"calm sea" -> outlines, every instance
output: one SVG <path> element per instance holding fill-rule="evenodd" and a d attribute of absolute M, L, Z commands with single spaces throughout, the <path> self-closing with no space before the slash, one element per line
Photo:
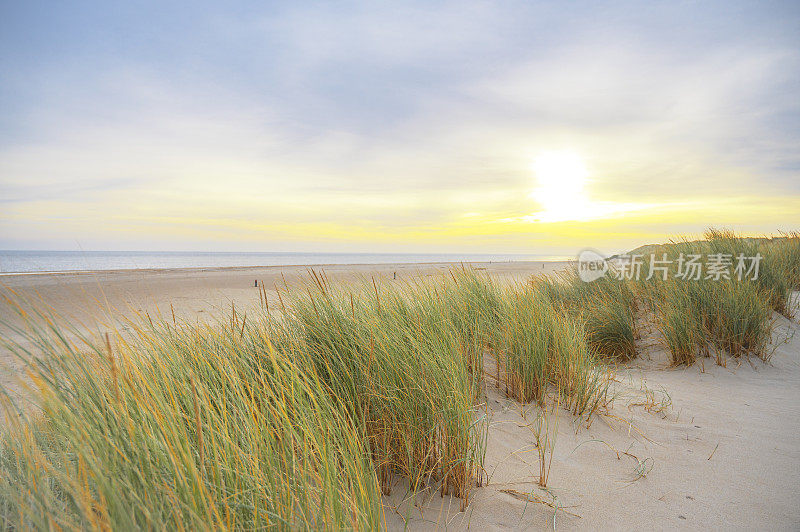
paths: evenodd
<path fill-rule="evenodd" d="M 340 264 L 426 263 L 435 262 L 496 262 L 550 260 L 559 260 L 559 257 L 529 254 L 431 254 L 371 253 L 305 253 L 283 252 L 255 253 L 189 252 L 92 251 L 18 251 L 0 250 L 0 274 L 19 273 L 143 269 L 163 269 L 265 266 Z"/>

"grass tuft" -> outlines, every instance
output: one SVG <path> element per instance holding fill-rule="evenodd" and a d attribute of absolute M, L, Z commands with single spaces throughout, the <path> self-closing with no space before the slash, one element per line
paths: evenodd
<path fill-rule="evenodd" d="M 24 362 L 32 407 L 22 408 L 6 390 L 1 398 L 9 424 L 0 437 L 0 520 L 5 528 L 70 529 L 96 528 L 375 529 L 383 522 L 380 492 L 388 493 L 399 478 L 407 481 L 413 491 L 435 487 L 468 503 L 472 487 L 481 484 L 488 426 L 485 410 L 486 358 L 495 359 L 497 384 L 519 402 L 562 405 L 578 416 L 590 416 L 605 404 L 611 376 L 604 362 L 625 362 L 636 357 L 637 317 L 653 317 L 675 364 L 691 364 L 714 351 L 721 365 L 726 356 L 756 355 L 768 361 L 772 310 L 791 316 L 791 291 L 800 287 L 800 235 L 793 233 L 774 239 L 743 239 L 728 231 L 711 229 L 703 241 L 674 243 L 656 248 L 655 255 L 674 259 L 681 253 L 762 256 L 758 279 L 679 279 L 673 266 L 666 279 L 656 276 L 639 281 L 604 278 L 585 284 L 572 269 L 555 279 L 539 278 L 522 285 L 503 285 L 475 271 L 461 267 L 440 278 L 398 284 L 373 278 L 355 287 L 332 286 L 323 273 L 314 272 L 304 287 L 278 291 L 279 305 L 270 312 L 265 290 L 259 292 L 262 316 L 242 316 L 232 309 L 230 319 L 208 327 L 186 323 L 147 316 L 131 323 L 123 339 L 94 341 L 58 327 L 56 317 L 25 310 L 11 297 L 5 303 L 18 308 L 24 327 L 5 326 L 24 341 L 7 346 Z M 541 483 L 545 485 L 549 466 L 541 456 Z"/>

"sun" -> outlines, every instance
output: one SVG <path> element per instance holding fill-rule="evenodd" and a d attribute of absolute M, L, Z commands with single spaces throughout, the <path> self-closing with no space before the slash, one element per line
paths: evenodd
<path fill-rule="evenodd" d="M 589 202 L 585 191 L 588 175 L 588 171 L 581 157 L 575 153 L 570 151 L 545 152 L 537 157 L 532 166 L 536 179 L 536 187 L 530 195 L 543 207 L 538 217 L 541 221 L 552 222 L 583 219 L 588 213 L 586 212 Z"/>

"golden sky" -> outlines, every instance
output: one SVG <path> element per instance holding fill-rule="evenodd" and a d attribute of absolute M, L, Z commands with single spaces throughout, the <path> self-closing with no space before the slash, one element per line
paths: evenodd
<path fill-rule="evenodd" d="M 319 251 L 532 253 L 565 257 L 586 246 L 614 252 L 680 235 L 694 236 L 712 224 L 752 234 L 800 229 L 800 18 L 794 3 L 622 3 L 598 4 L 452 2 L 395 5 L 364 3 L 291 3 L 281 6 L 220 5 L 128 7 L 100 3 L 42 9 L 20 4 L 0 7 L 0 249 L 118 249 L 234 251 Z"/>

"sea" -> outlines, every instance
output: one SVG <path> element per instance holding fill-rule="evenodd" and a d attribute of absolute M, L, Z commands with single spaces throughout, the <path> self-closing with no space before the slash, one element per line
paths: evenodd
<path fill-rule="evenodd" d="M 445 262 L 450 263 L 564 260 L 564 257 L 530 254 L 421 253 L 309 253 L 287 252 L 163 252 L 141 251 L 34 251 L 0 250 L 0 274 L 23 274 L 53 272 L 124 270 L 135 269 L 174 269 L 197 268 L 278 266 L 301 265 L 327 265 L 406 263 L 432 263 Z"/>

